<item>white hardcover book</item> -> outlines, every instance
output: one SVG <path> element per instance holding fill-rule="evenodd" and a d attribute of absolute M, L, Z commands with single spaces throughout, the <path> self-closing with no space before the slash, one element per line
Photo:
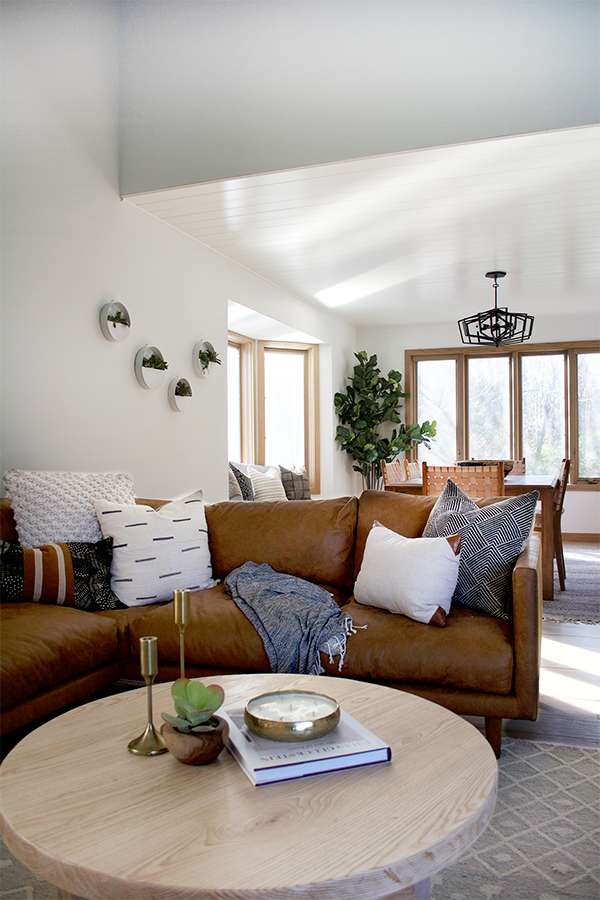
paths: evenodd
<path fill-rule="evenodd" d="M 255 786 L 299 778 L 322 773 L 386 762 L 391 759 L 391 748 L 346 712 L 341 710 L 340 721 L 334 730 L 323 738 L 302 742 L 285 742 L 270 740 L 259 736 L 250 731 L 244 721 L 244 708 L 229 708 L 219 710 L 218 715 L 223 717 L 230 727 L 227 747 L 242 769 Z"/>

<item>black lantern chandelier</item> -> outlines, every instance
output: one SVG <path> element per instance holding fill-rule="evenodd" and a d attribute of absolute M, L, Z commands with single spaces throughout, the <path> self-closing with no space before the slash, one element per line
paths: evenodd
<path fill-rule="evenodd" d="M 493 271 L 486 273 L 486 277 L 494 279 L 494 290 L 495 304 L 494 308 L 458 321 L 462 342 L 466 344 L 492 345 L 496 346 L 521 343 L 530 339 L 535 318 L 524 313 L 509 313 L 507 308 L 498 308 L 497 299 L 498 279 L 505 277 L 506 271 Z"/>

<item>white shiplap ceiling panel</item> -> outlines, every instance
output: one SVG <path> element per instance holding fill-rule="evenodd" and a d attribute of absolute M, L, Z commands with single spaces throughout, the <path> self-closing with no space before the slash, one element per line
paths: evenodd
<path fill-rule="evenodd" d="M 598 312 L 599 182 L 600 127 L 592 126 L 347 161 L 132 195 L 126 200 L 312 304 L 357 327 L 444 322 L 493 306 L 493 296 L 484 272 L 500 268 L 509 273 L 498 293 L 502 305 L 534 315 L 563 315 L 582 315 Z"/>

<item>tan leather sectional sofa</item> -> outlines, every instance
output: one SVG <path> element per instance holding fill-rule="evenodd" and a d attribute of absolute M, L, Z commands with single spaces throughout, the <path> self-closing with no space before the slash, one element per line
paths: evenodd
<path fill-rule="evenodd" d="M 487 738 L 499 756 L 503 718 L 536 719 L 538 709 L 541 621 L 541 578 L 539 538 L 532 536 L 519 557 L 513 575 L 513 599 L 508 622 L 465 607 L 453 606 L 445 628 L 439 628 L 379 609 L 358 604 L 352 598 L 353 583 L 359 571 L 366 539 L 374 520 L 407 537 L 420 537 L 436 498 L 366 490 L 361 497 L 289 502 L 219 503 L 205 507 L 214 578 L 221 579 L 248 560 L 271 565 L 273 569 L 307 579 L 326 588 L 352 617 L 356 626 L 368 625 L 349 637 L 343 669 L 321 654 L 325 674 L 367 680 L 416 693 L 461 714 L 485 717 Z M 96 613 L 35 603 L 6 603 L 2 605 L 1 676 L 2 734 L 90 695 L 121 677 L 139 679 L 139 637 L 156 634 L 159 648 L 159 680 L 169 681 L 179 677 L 179 632 L 173 621 L 173 603 Z M 191 594 L 191 622 L 185 631 L 186 675 L 192 677 L 241 672 L 269 671 L 268 659 L 258 634 L 221 585 Z M 9 502 L 3 499 L 0 503 L 0 532 L 2 539 L 18 542 Z M 165 501 L 142 500 L 155 508 Z"/>

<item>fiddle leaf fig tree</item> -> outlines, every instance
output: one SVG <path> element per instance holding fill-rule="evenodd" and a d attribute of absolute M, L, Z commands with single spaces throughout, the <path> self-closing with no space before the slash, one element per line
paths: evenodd
<path fill-rule="evenodd" d="M 405 398 L 410 395 L 402 391 L 402 374 L 392 369 L 385 378 L 377 366 L 377 355 L 368 356 L 365 350 L 354 354 L 358 362 L 354 369 L 345 393 L 336 393 L 334 397 L 335 409 L 343 424 L 337 427 L 336 439 L 356 463 L 351 467 L 363 476 L 367 489 L 377 489 L 381 475 L 381 461 L 390 462 L 401 452 L 421 443 L 430 448 L 429 441 L 436 436 L 436 422 L 425 421 L 420 425 L 416 423 L 406 427 L 399 418 L 400 398 Z M 380 429 L 386 423 L 398 424 L 399 428 L 394 428 L 389 437 L 382 436 Z"/>

